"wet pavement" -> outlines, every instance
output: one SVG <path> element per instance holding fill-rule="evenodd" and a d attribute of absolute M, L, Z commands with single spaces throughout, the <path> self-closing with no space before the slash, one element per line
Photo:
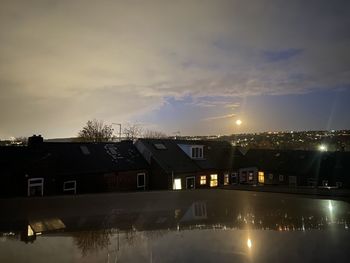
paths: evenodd
<path fill-rule="evenodd" d="M 35 198 L 0 199 L 0 208 L 2 212 L 0 219 L 0 262 L 331 262 L 348 262 L 350 247 L 350 233 L 348 229 L 350 222 L 350 204 L 344 201 L 325 199 L 313 199 L 305 196 L 271 193 L 211 189 L 207 190 L 112 194 Z"/>

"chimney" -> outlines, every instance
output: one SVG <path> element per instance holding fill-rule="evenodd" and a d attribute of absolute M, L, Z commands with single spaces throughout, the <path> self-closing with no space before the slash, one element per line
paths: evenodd
<path fill-rule="evenodd" d="M 40 147 L 43 143 L 43 137 L 40 135 L 35 135 L 34 133 L 34 135 L 28 138 L 28 147 L 32 148 L 36 148 Z"/>

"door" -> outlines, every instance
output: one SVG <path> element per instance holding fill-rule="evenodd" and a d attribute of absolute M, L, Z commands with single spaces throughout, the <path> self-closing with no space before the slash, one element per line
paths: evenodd
<path fill-rule="evenodd" d="M 195 177 L 186 177 L 186 189 L 195 189 Z"/>
<path fill-rule="evenodd" d="M 44 178 L 30 178 L 32 179 L 28 179 L 28 193 L 27 191 L 28 196 L 43 196 L 44 186 Z"/>
<path fill-rule="evenodd" d="M 145 173 L 140 173 L 138 174 L 137 175 L 137 188 L 141 190 L 145 190 L 146 182 Z"/>

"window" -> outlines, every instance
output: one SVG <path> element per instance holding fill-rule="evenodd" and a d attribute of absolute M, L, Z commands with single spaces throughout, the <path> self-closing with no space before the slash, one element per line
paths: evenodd
<path fill-rule="evenodd" d="M 295 176 L 290 176 L 288 177 L 289 181 L 289 184 L 292 185 L 296 186 L 297 184 L 297 177 Z"/>
<path fill-rule="evenodd" d="M 253 171 L 249 171 L 248 174 L 248 181 L 253 181 L 254 172 Z"/>
<path fill-rule="evenodd" d="M 186 177 L 186 189 L 195 189 L 195 177 L 193 176 L 191 177 Z"/>
<path fill-rule="evenodd" d="M 227 173 L 225 174 L 224 175 L 224 185 L 229 185 L 229 174 Z"/>
<path fill-rule="evenodd" d="M 182 189 L 181 182 L 181 178 L 176 178 L 175 180 L 174 178 L 173 186 L 173 190 L 180 190 Z"/>
<path fill-rule="evenodd" d="M 167 149 L 165 145 L 162 143 L 155 143 L 154 146 L 156 149 L 161 150 L 166 150 Z"/>
<path fill-rule="evenodd" d="M 207 184 L 206 179 L 207 181 L 206 176 L 205 174 L 204 176 L 200 176 L 200 185 L 206 185 Z"/>
<path fill-rule="evenodd" d="M 273 180 L 273 174 L 270 173 L 269 176 L 269 180 Z"/>
<path fill-rule="evenodd" d="M 231 183 L 233 184 L 237 184 L 238 182 L 238 173 L 237 172 L 233 172 L 231 175 Z"/>
<path fill-rule="evenodd" d="M 211 174 L 210 177 L 210 187 L 214 187 L 218 186 L 218 175 L 216 174 Z"/>
<path fill-rule="evenodd" d="M 193 210 L 195 219 L 206 219 L 207 217 L 206 203 L 202 202 L 197 202 L 193 203 Z"/>
<path fill-rule="evenodd" d="M 89 155 L 90 153 L 90 152 L 87 146 L 83 145 L 81 145 L 80 148 L 83 154 L 85 155 Z"/>
<path fill-rule="evenodd" d="M 138 188 L 142 188 L 145 189 L 145 173 L 140 173 L 138 174 L 137 175 L 137 186 Z"/>
<path fill-rule="evenodd" d="M 279 175 L 279 181 L 284 181 L 284 175 Z"/>
<path fill-rule="evenodd" d="M 203 146 L 196 146 L 192 147 L 192 158 L 197 159 L 203 158 Z"/>
<path fill-rule="evenodd" d="M 260 184 L 264 184 L 264 172 L 260 171 L 258 173 L 258 181 Z"/>
<path fill-rule="evenodd" d="M 28 179 L 28 196 L 43 196 L 44 184 L 44 178 L 30 178 L 32 179 Z"/>
<path fill-rule="evenodd" d="M 70 180 L 72 181 L 65 181 L 63 185 L 63 192 L 74 192 L 72 193 L 76 194 L 76 181 L 74 180 Z"/>

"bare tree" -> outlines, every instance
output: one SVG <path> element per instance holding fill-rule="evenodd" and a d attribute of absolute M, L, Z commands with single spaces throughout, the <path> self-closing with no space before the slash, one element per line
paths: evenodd
<path fill-rule="evenodd" d="M 140 125 L 136 124 L 126 124 L 123 130 L 124 136 L 125 134 L 126 139 L 132 140 L 136 139 L 142 135 L 142 127 Z"/>
<path fill-rule="evenodd" d="M 102 120 L 98 120 L 94 119 L 93 120 L 89 120 L 79 133 L 78 135 L 78 139 L 79 141 L 92 142 L 104 142 L 113 140 L 113 130 L 112 125 L 106 125 Z"/>
<path fill-rule="evenodd" d="M 107 229 L 103 229 L 101 230 L 89 231 L 85 231 L 77 232 L 73 234 L 73 239 L 77 247 L 81 250 L 82 256 L 86 256 L 90 253 L 97 252 L 100 250 L 108 248 L 108 245 L 110 245 L 110 239 L 112 232 L 111 230 Z"/>
<path fill-rule="evenodd" d="M 165 138 L 169 137 L 164 133 L 159 131 L 151 130 L 147 130 L 143 133 L 143 137 L 146 138 L 153 138 L 158 139 Z"/>

